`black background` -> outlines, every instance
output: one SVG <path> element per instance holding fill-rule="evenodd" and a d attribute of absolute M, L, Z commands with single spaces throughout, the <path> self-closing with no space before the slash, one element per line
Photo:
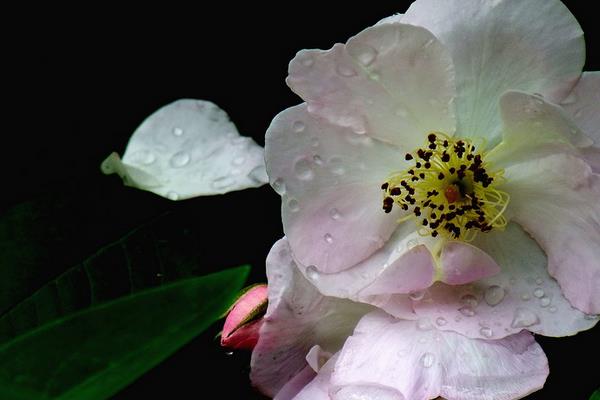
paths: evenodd
<path fill-rule="evenodd" d="M 18 22 L 5 37 L 3 95 L 7 103 L 1 156 L 2 186 L 0 213 L 16 203 L 57 193 L 73 200 L 73 211 L 63 216 L 75 226 L 89 247 L 110 242 L 137 225 L 169 210 L 177 219 L 201 232 L 198 243 L 207 272 L 246 263 L 254 265 L 251 281 L 264 281 L 264 259 L 272 243 L 282 235 L 278 196 L 268 187 L 174 203 L 151 194 L 124 187 L 117 178 L 100 175 L 99 164 L 112 150 L 123 153 L 128 138 L 142 120 L 163 105 L 180 98 L 198 98 L 212 101 L 227 111 L 241 133 L 264 145 L 264 133 L 275 113 L 302 101 L 286 87 L 287 63 L 302 48 L 328 48 L 393 13 L 406 11 L 409 1 L 385 1 L 357 6 L 342 1 L 337 8 L 324 9 L 323 3 L 287 2 L 273 5 L 255 4 L 240 7 L 231 2 L 216 4 L 199 3 L 191 7 L 147 5 L 133 12 L 105 6 L 41 10 L 13 16 Z M 247 379 L 249 356 L 241 353 L 228 354 L 212 339 L 219 330 L 216 326 L 123 391 L 114 399 L 131 399 L 146 395 L 155 398 L 205 398 L 211 391 L 226 399 L 258 399 L 263 398 L 251 389 Z M 550 360 L 551 373 L 544 389 L 527 399 L 586 399 L 598 384 L 599 336 L 598 329 L 569 338 L 554 339 L 538 337 Z M 588 56 L 585 70 L 600 70 L 600 42 L 593 2 L 567 2 L 586 34 Z"/>

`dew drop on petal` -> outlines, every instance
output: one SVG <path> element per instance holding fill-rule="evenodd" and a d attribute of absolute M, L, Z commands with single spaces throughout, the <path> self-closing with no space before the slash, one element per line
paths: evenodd
<path fill-rule="evenodd" d="M 306 275 L 310 280 L 315 281 L 319 279 L 319 273 L 314 265 L 311 265 L 306 268 Z"/>
<path fill-rule="evenodd" d="M 536 288 L 533 293 L 534 296 L 538 298 L 542 298 L 544 295 L 545 294 L 543 289 L 539 288 Z"/>
<path fill-rule="evenodd" d="M 286 186 L 282 178 L 276 178 L 271 184 L 271 185 L 275 191 L 277 193 L 280 195 L 284 195 L 286 192 Z"/>
<path fill-rule="evenodd" d="M 459 312 L 463 315 L 469 317 L 471 317 L 475 315 L 475 311 L 473 310 L 471 306 L 464 306 L 460 308 L 459 307 Z"/>
<path fill-rule="evenodd" d="M 377 52 L 373 47 L 365 45 L 361 50 L 360 55 L 359 53 L 357 57 L 359 62 L 365 67 L 370 65 L 374 62 L 377 57 Z"/>
<path fill-rule="evenodd" d="M 539 323 L 540 321 L 538 316 L 530 310 L 526 308 L 519 307 L 515 311 L 511 325 L 511 327 L 516 328 L 525 328 Z"/>
<path fill-rule="evenodd" d="M 166 197 L 170 200 L 175 201 L 179 199 L 179 194 L 174 191 L 169 191 L 166 195 Z"/>
<path fill-rule="evenodd" d="M 295 198 L 290 198 L 287 202 L 287 206 L 290 211 L 292 212 L 296 212 L 300 210 L 300 206 L 298 200 L 294 199 Z"/>
<path fill-rule="evenodd" d="M 531 296 L 529 294 L 525 293 L 521 295 L 521 300 L 525 301 L 529 301 L 531 298 Z"/>
<path fill-rule="evenodd" d="M 324 162 L 320 156 L 318 155 L 314 155 L 313 158 L 313 162 L 318 165 L 320 166 L 324 164 Z"/>
<path fill-rule="evenodd" d="M 419 319 L 417 322 L 417 327 L 419 330 L 426 331 L 433 329 L 433 326 L 428 318 L 422 318 L 424 319 Z"/>
<path fill-rule="evenodd" d="M 541 297 L 539 301 L 541 307 L 546 307 L 550 305 L 551 301 L 551 299 L 545 296 L 543 297 Z"/>
<path fill-rule="evenodd" d="M 436 320 L 436 324 L 439 326 L 443 326 L 447 324 L 447 320 L 446 319 L 442 317 L 438 317 Z"/>
<path fill-rule="evenodd" d="M 336 70 L 338 74 L 344 77 L 352 77 L 356 75 L 356 71 L 351 67 L 343 64 L 339 64 L 338 66 L 337 64 Z"/>
<path fill-rule="evenodd" d="M 140 150 L 131 155 L 131 158 L 133 163 L 138 164 L 149 165 L 153 163 L 156 159 L 155 155 L 151 152 L 147 150 Z"/>
<path fill-rule="evenodd" d="M 314 63 L 313 57 L 307 56 L 301 60 L 301 62 L 303 66 L 308 67 L 312 66 Z"/>
<path fill-rule="evenodd" d="M 535 280 L 536 284 L 538 285 L 542 285 L 543 281 L 542 278 L 538 277 Z"/>
<path fill-rule="evenodd" d="M 465 294 L 467 295 L 463 295 L 460 300 L 462 304 L 463 304 L 472 308 L 476 308 L 478 305 L 478 301 L 476 297 L 470 294 Z"/>
<path fill-rule="evenodd" d="M 298 159 L 294 165 L 294 171 L 297 177 L 302 180 L 310 180 L 314 178 L 314 173 L 311 162 L 304 158 L 300 158 L 302 159 Z"/>
<path fill-rule="evenodd" d="M 328 244 L 332 244 L 333 242 L 333 238 L 331 234 L 328 233 L 324 235 L 324 239 Z"/>
<path fill-rule="evenodd" d="M 428 353 L 425 353 L 421 356 L 420 361 L 421 365 L 425 368 L 430 368 L 433 364 L 435 360 L 435 356 L 431 353 L 427 352 Z"/>
<path fill-rule="evenodd" d="M 503 288 L 497 285 L 490 285 L 484 293 L 484 299 L 487 304 L 491 306 L 495 306 L 502 302 L 505 296 L 505 292 Z"/>
<path fill-rule="evenodd" d="M 295 121 L 294 123 L 293 121 L 292 127 L 293 131 L 297 133 L 300 133 L 304 131 L 306 127 L 303 121 Z"/>
<path fill-rule="evenodd" d="M 175 168 L 180 168 L 186 166 L 190 161 L 190 155 L 186 152 L 177 152 L 171 157 L 170 162 L 171 166 Z"/>
<path fill-rule="evenodd" d="M 178 136 L 182 136 L 184 132 L 183 129 L 182 129 L 178 127 L 174 127 L 172 131 L 173 135 Z"/>
<path fill-rule="evenodd" d="M 331 208 L 329 211 L 329 215 L 331 219 L 335 220 L 339 220 L 341 219 L 341 215 L 340 211 L 336 208 Z"/>
<path fill-rule="evenodd" d="M 480 333 L 483 337 L 487 338 L 491 338 L 493 336 L 493 332 L 491 328 L 487 327 L 483 327 L 480 329 Z"/>
<path fill-rule="evenodd" d="M 330 158 L 328 162 L 331 172 L 338 175 L 342 175 L 346 172 L 342 164 L 342 160 L 341 157 L 335 156 L 334 156 Z"/>
<path fill-rule="evenodd" d="M 218 190 L 225 189 L 233 185 L 236 182 L 232 178 L 227 176 L 223 176 L 216 179 L 212 182 L 213 189 L 214 188 Z"/>
<path fill-rule="evenodd" d="M 425 291 L 414 291 L 409 294 L 409 298 L 412 300 L 417 301 L 422 300 L 425 294 Z"/>

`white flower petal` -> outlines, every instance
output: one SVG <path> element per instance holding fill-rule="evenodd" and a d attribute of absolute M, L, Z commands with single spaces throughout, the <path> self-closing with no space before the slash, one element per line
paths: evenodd
<path fill-rule="evenodd" d="M 348 41 L 347 45 L 337 44 L 329 51 L 311 50 L 300 51 L 290 64 L 288 85 L 308 103 L 308 111 L 326 119 L 339 126 L 348 127 L 358 133 L 365 134 L 394 144 L 406 151 L 411 151 L 421 143 L 430 131 L 442 131 L 450 135 L 454 133 L 454 111 L 452 102 L 455 94 L 452 63 L 443 46 L 427 31 L 418 27 L 394 23 L 383 24 L 366 29 Z"/>
<path fill-rule="evenodd" d="M 469 285 L 453 286 L 437 284 L 428 290 L 425 296 L 412 304 L 418 317 L 440 322 L 436 326 L 442 330 L 451 330 L 472 338 L 497 339 L 519 332 L 523 329 L 546 336 L 562 336 L 573 335 L 580 331 L 589 329 L 597 323 L 598 319 L 587 316 L 579 310 L 574 309 L 564 296 L 558 284 L 547 272 L 547 258 L 536 242 L 527 235 L 517 224 L 510 223 L 504 232 L 496 231 L 479 235 L 474 244 L 487 252 L 502 268 L 499 274 L 474 282 Z"/>
<path fill-rule="evenodd" d="M 548 102 L 540 96 L 516 91 L 508 91 L 501 97 L 500 104 L 503 126 L 502 141 L 486 157 L 486 161 L 490 163 L 496 168 L 504 168 L 510 165 L 536 158 L 556 153 L 568 153 L 579 155 L 580 149 L 588 147 L 593 144 L 592 140 L 583 133 L 579 129 L 561 107 Z"/>
<path fill-rule="evenodd" d="M 566 297 L 575 307 L 584 312 L 594 314 L 600 314 L 600 175 L 593 173 L 587 163 L 578 158 L 564 154 L 559 154 L 514 165 L 505 170 L 506 182 L 501 188 L 512 195 L 507 214 L 533 236 L 548 256 L 548 268 L 550 275 L 557 279 Z"/>
<path fill-rule="evenodd" d="M 251 138 L 241 137 L 225 112 L 211 102 L 200 100 L 181 99 L 163 107 L 150 116 L 139 126 L 130 139 L 122 161 L 115 152 L 102 163 L 102 171 L 107 174 L 116 173 L 121 176 L 126 185 L 149 191 L 172 200 L 180 200 L 203 195 L 211 195 L 260 186 L 267 183 L 263 150 Z"/>
<path fill-rule="evenodd" d="M 428 400 L 440 396 L 452 400 L 510 400 L 520 398 L 542 387 L 548 374 L 547 360 L 542 350 L 529 333 L 525 332 L 499 340 L 490 341 L 467 338 L 457 333 L 438 331 L 425 321 L 406 321 L 398 320 L 380 311 L 375 311 L 362 318 L 351 337 L 347 340 L 339 354 L 331 380 L 332 390 L 359 384 L 364 387 L 370 385 L 380 388 L 389 388 L 384 399 L 402 399 L 392 396 L 392 389 L 411 400 Z"/>
<path fill-rule="evenodd" d="M 567 95 L 579 77 L 585 58 L 585 49 L 582 30 L 570 11 L 558 0 L 420 0 L 413 3 L 402 18 L 403 23 L 426 27 L 448 48 L 454 62 L 458 95 L 456 100 L 457 118 L 457 134 L 466 137 L 486 137 L 489 145 L 494 145 L 499 138 L 500 120 L 496 102 L 502 93 L 511 89 L 542 94 L 552 101 L 559 102 Z"/>
<path fill-rule="evenodd" d="M 588 162 L 596 173 L 600 173 L 600 71 L 584 72 L 581 78 L 571 94 L 563 101 L 562 105 L 575 121 L 580 129 L 594 141 L 594 146 L 584 150 L 585 157 Z"/>
<path fill-rule="evenodd" d="M 383 245 L 397 227 L 398 209 L 387 215 L 382 210 L 382 196 L 381 185 L 393 170 L 404 163 L 402 154 L 394 147 L 364 135 L 358 135 L 345 128 L 335 126 L 308 113 L 305 104 L 286 109 L 276 117 L 267 131 L 266 142 L 266 158 L 268 173 L 273 187 L 282 197 L 282 215 L 284 231 L 292 247 L 295 259 L 305 266 L 312 265 L 322 272 L 336 272 L 347 268 L 363 260 Z"/>
<path fill-rule="evenodd" d="M 358 319 L 373 308 L 363 304 L 359 304 L 346 300 L 324 297 L 301 275 L 291 256 L 287 239 L 281 239 L 272 248 L 267 258 L 267 269 L 269 297 L 269 304 L 259 336 L 259 340 L 253 351 L 251 365 L 251 381 L 264 393 L 272 397 L 282 389 L 284 385 L 303 370 L 307 365 L 306 357 L 312 347 L 318 345 L 326 352 L 335 353 L 351 333 Z"/>

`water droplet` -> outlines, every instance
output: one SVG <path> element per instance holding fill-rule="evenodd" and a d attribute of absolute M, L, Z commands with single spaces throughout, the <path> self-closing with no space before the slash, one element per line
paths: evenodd
<path fill-rule="evenodd" d="M 363 135 L 366 134 L 367 131 L 364 125 L 362 124 L 353 127 L 352 130 L 355 134 L 359 135 Z"/>
<path fill-rule="evenodd" d="M 414 291 L 409 294 L 409 297 L 411 300 L 418 301 L 422 300 L 425 294 L 425 291 Z"/>
<path fill-rule="evenodd" d="M 297 133 L 300 133 L 304 131 L 306 127 L 304 123 L 301 121 L 295 121 L 294 123 L 293 121 L 292 127 L 293 131 Z"/>
<path fill-rule="evenodd" d="M 330 158 L 328 162 L 331 172 L 338 175 L 342 175 L 345 173 L 345 169 L 342 163 L 342 161 L 341 157 L 335 156 Z"/>
<path fill-rule="evenodd" d="M 404 108 L 400 107 L 395 110 L 394 114 L 397 116 L 404 118 L 408 117 L 408 111 Z"/>
<path fill-rule="evenodd" d="M 516 328 L 523 328 L 531 326 L 539 323 L 540 321 L 538 316 L 527 308 L 523 308 L 519 307 L 515 311 L 512 323 L 511 322 L 511 327 Z"/>
<path fill-rule="evenodd" d="M 308 160 L 304 158 L 297 160 L 294 166 L 294 170 L 297 177 L 302 180 L 310 180 L 314 178 L 314 172 L 312 168 L 312 163 Z"/>
<path fill-rule="evenodd" d="M 218 190 L 225 189 L 231 186 L 235 183 L 234 179 L 228 176 L 224 176 L 216 179 L 212 182 L 213 189 L 214 188 Z"/>
<path fill-rule="evenodd" d="M 433 325 L 431 323 L 429 319 L 425 318 L 423 319 L 419 319 L 417 322 L 417 327 L 419 330 L 426 331 L 433 329 Z"/>
<path fill-rule="evenodd" d="M 156 159 L 155 155 L 151 152 L 146 150 L 141 150 L 132 154 L 131 157 L 132 163 L 137 164 L 149 165 L 153 163 Z"/>
<path fill-rule="evenodd" d="M 328 244 L 332 244 L 333 242 L 333 238 L 331 234 L 328 233 L 324 235 L 324 239 Z"/>
<path fill-rule="evenodd" d="M 319 273 L 315 266 L 313 265 L 311 265 L 306 268 L 306 275 L 310 280 L 315 281 L 319 279 Z"/>
<path fill-rule="evenodd" d="M 232 160 L 232 164 L 236 166 L 240 166 L 245 162 L 246 158 L 244 156 L 240 156 L 238 157 L 237 157 Z"/>
<path fill-rule="evenodd" d="M 286 186 L 282 178 L 276 178 L 271 184 L 271 185 L 275 191 L 277 193 L 280 195 L 284 195 L 286 192 Z"/>
<path fill-rule="evenodd" d="M 460 322 L 462 319 L 462 317 L 458 315 L 456 315 L 454 319 L 456 323 L 457 322 Z"/>
<path fill-rule="evenodd" d="M 312 137 L 311 140 L 311 146 L 314 147 L 318 147 L 319 145 L 319 139 L 316 137 Z"/>
<path fill-rule="evenodd" d="M 524 301 L 528 301 L 532 298 L 531 297 L 529 294 L 525 293 L 521 295 L 521 299 Z"/>
<path fill-rule="evenodd" d="M 536 288 L 533 293 L 534 296 L 538 298 L 542 298 L 544 295 L 545 294 L 543 289 L 539 288 Z"/>
<path fill-rule="evenodd" d="M 552 313 L 555 313 L 557 310 L 558 309 L 554 306 L 550 306 L 548 310 Z"/>
<path fill-rule="evenodd" d="M 329 210 L 329 216 L 334 220 L 340 220 L 341 218 L 341 214 L 337 208 L 333 208 Z"/>
<path fill-rule="evenodd" d="M 264 183 L 268 182 L 268 177 L 266 173 L 265 167 L 261 165 L 254 168 L 248 173 L 248 178 L 257 183 Z"/>
<path fill-rule="evenodd" d="M 306 67 L 309 67 L 313 65 L 314 63 L 314 61 L 312 57 L 308 56 L 301 60 L 302 65 Z"/>
<path fill-rule="evenodd" d="M 472 308 L 476 308 L 478 305 L 478 301 L 476 297 L 470 294 L 465 294 L 467 295 L 463 295 L 460 300 L 462 304 L 463 304 Z"/>
<path fill-rule="evenodd" d="M 503 288 L 499 286 L 495 285 L 490 285 L 486 290 L 484 294 L 484 299 L 487 304 L 491 306 L 495 306 L 502 302 L 505 296 L 505 292 Z"/>
<path fill-rule="evenodd" d="M 361 50 L 360 54 L 358 54 L 358 61 L 365 67 L 370 65 L 373 63 L 377 56 L 377 52 L 374 48 L 365 45 Z"/>
<path fill-rule="evenodd" d="M 535 282 L 538 285 L 542 285 L 543 281 L 542 278 L 538 277 L 536 277 Z"/>
<path fill-rule="evenodd" d="M 475 311 L 469 306 L 464 306 L 460 308 L 459 307 L 459 312 L 463 315 L 469 317 L 471 317 L 475 315 Z"/>
<path fill-rule="evenodd" d="M 440 326 L 443 326 L 447 324 L 447 320 L 446 319 L 442 317 L 438 317 L 436 320 L 436 324 Z"/>
<path fill-rule="evenodd" d="M 551 299 L 550 298 L 543 296 L 545 297 L 541 297 L 539 301 L 541 307 L 546 307 L 550 305 L 551 301 Z"/>
<path fill-rule="evenodd" d="M 487 338 L 491 338 L 493 336 L 493 332 L 491 328 L 487 327 L 483 327 L 480 329 L 480 333 L 483 337 Z"/>
<path fill-rule="evenodd" d="M 188 153 L 184 152 L 177 152 L 171 157 L 170 162 L 171 166 L 175 168 L 180 168 L 186 166 L 190 161 L 190 156 Z"/>
<path fill-rule="evenodd" d="M 342 76 L 345 77 L 352 77 L 356 75 L 356 71 L 351 67 L 346 65 L 340 64 L 339 64 L 336 69 L 337 73 Z"/>
<path fill-rule="evenodd" d="M 182 136 L 184 132 L 183 129 L 182 129 L 178 127 L 174 127 L 172 131 L 173 135 L 178 136 Z"/>
<path fill-rule="evenodd" d="M 428 352 L 423 354 L 420 360 L 421 365 L 425 368 L 430 368 L 433 364 L 435 360 L 435 356 L 431 353 Z"/>
<path fill-rule="evenodd" d="M 166 197 L 170 200 L 175 201 L 179 199 L 179 194 L 174 191 L 169 191 L 166 195 Z"/>
<path fill-rule="evenodd" d="M 313 158 L 313 162 L 318 165 L 320 166 L 324 164 L 323 160 L 322 159 L 319 155 L 314 155 Z"/>
<path fill-rule="evenodd" d="M 295 212 L 299 211 L 300 207 L 298 200 L 294 199 L 295 198 L 290 198 L 287 202 L 287 206 L 291 212 Z"/>

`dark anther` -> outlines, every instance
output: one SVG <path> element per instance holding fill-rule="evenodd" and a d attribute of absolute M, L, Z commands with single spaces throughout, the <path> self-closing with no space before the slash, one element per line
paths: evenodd
<path fill-rule="evenodd" d="M 453 210 L 457 207 L 453 204 L 450 204 L 449 207 L 450 210 Z"/>
<path fill-rule="evenodd" d="M 424 173 L 420 173 L 419 176 L 420 178 L 424 179 L 425 178 L 425 174 Z"/>
<path fill-rule="evenodd" d="M 441 211 L 445 210 L 444 209 L 444 205 L 442 204 L 440 205 L 439 205 L 438 209 Z"/>
<path fill-rule="evenodd" d="M 432 166 L 431 165 L 430 162 L 426 162 L 424 165 L 425 168 L 428 169 Z"/>
<path fill-rule="evenodd" d="M 401 208 L 406 211 L 409 208 L 408 205 L 404 204 L 402 204 Z"/>
<path fill-rule="evenodd" d="M 383 201 L 383 209 L 386 213 L 390 213 L 392 209 L 394 201 L 393 200 L 391 197 L 385 197 Z"/>
<path fill-rule="evenodd" d="M 431 143 L 435 142 L 436 138 L 436 135 L 432 133 L 428 135 L 428 139 Z"/>
<path fill-rule="evenodd" d="M 447 140 L 444 140 L 443 144 L 445 148 L 446 147 L 447 148 L 449 144 Z"/>
<path fill-rule="evenodd" d="M 408 161 L 413 159 L 413 156 L 409 153 L 408 152 L 405 156 L 405 160 Z"/>
<path fill-rule="evenodd" d="M 449 170 L 450 173 L 452 174 L 457 170 L 453 167 L 451 167 Z"/>
<path fill-rule="evenodd" d="M 431 143 L 428 147 L 429 147 L 429 149 L 435 150 L 437 147 L 435 143 Z"/>
<path fill-rule="evenodd" d="M 429 225 L 428 224 L 428 220 L 427 219 L 423 219 L 422 224 L 425 226 Z"/>
<path fill-rule="evenodd" d="M 439 181 L 440 180 L 444 179 L 444 175 L 441 171 L 438 176 Z"/>
<path fill-rule="evenodd" d="M 420 162 L 416 162 L 416 168 L 421 168 L 422 164 Z"/>
<path fill-rule="evenodd" d="M 414 209 L 414 213 L 417 217 L 421 215 L 420 207 L 415 207 Z"/>
<path fill-rule="evenodd" d="M 420 149 L 418 149 L 417 154 L 420 158 L 424 158 L 425 155 L 424 150 Z"/>
<path fill-rule="evenodd" d="M 409 169 L 411 170 L 408 170 L 408 174 L 413 175 L 415 174 L 413 173 L 415 173 L 413 169 Z"/>
<path fill-rule="evenodd" d="M 437 215 L 435 213 L 432 213 L 430 214 L 431 218 L 435 219 L 433 220 L 437 219 Z"/>
<path fill-rule="evenodd" d="M 387 190 L 388 186 L 389 186 L 388 182 L 386 182 L 382 184 L 381 187 L 382 190 Z"/>
<path fill-rule="evenodd" d="M 431 234 L 432 236 L 433 237 L 437 237 L 438 235 L 438 233 L 435 229 L 434 232 L 433 230 Z"/>
<path fill-rule="evenodd" d="M 445 162 L 449 162 L 450 160 L 450 155 L 444 152 L 441 158 L 442 161 Z"/>
<path fill-rule="evenodd" d="M 401 191 L 402 190 L 398 187 L 395 187 L 391 189 L 390 193 L 392 196 L 396 196 L 400 195 Z"/>
<path fill-rule="evenodd" d="M 417 181 L 420 179 L 418 177 L 414 176 L 411 178 L 411 181 Z"/>

